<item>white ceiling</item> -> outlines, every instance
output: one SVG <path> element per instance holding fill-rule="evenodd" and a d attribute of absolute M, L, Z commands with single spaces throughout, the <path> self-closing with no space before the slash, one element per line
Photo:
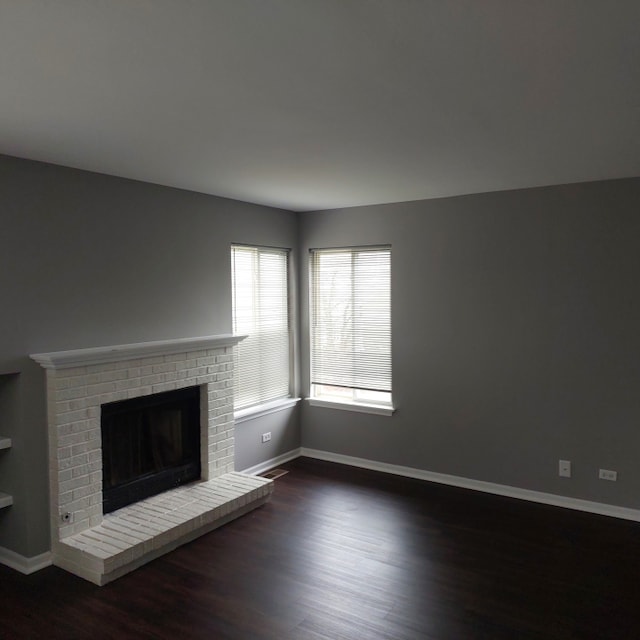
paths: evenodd
<path fill-rule="evenodd" d="M 640 175 L 640 0 L 0 0 L 0 153 L 39 160 L 295 210 L 319 209 Z"/>

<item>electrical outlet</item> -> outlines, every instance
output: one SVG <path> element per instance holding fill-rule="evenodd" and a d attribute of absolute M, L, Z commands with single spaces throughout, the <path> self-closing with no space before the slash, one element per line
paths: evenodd
<path fill-rule="evenodd" d="M 60 515 L 60 517 L 62 524 L 72 524 L 73 522 L 73 514 L 70 512 L 66 512 Z"/>
<path fill-rule="evenodd" d="M 559 460 L 558 469 L 558 473 L 560 477 L 571 477 L 571 461 L 565 460 Z"/>
<path fill-rule="evenodd" d="M 617 481 L 617 471 L 604 469 L 599 469 L 599 479 L 611 481 Z"/>
<path fill-rule="evenodd" d="M 265 443 L 271 440 L 271 432 L 267 432 L 262 434 L 262 443 Z"/>

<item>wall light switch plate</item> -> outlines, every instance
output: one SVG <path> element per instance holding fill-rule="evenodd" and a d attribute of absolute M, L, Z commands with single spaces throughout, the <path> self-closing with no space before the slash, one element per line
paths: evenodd
<path fill-rule="evenodd" d="M 571 461 L 565 460 L 559 460 L 558 473 L 560 477 L 571 477 Z"/>
<path fill-rule="evenodd" d="M 607 480 L 612 481 L 617 481 L 617 471 L 604 469 L 599 469 L 599 479 Z"/>

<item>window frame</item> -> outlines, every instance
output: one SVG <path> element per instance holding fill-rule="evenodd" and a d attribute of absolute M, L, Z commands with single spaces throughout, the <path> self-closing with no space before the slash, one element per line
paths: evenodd
<path fill-rule="evenodd" d="M 238 406 L 237 397 L 237 386 L 238 374 L 242 366 L 239 362 L 242 342 L 234 348 L 234 354 L 235 382 L 234 387 L 234 417 L 237 423 L 255 417 L 284 409 L 294 405 L 299 400 L 293 396 L 294 386 L 294 324 L 292 290 L 292 263 L 291 256 L 292 250 L 288 248 L 242 243 L 232 243 L 230 252 L 231 262 L 232 322 L 233 334 L 247 335 L 246 331 L 237 328 L 236 314 L 237 286 L 236 288 L 235 249 L 246 249 L 251 251 L 280 254 L 285 257 L 285 283 L 287 334 L 287 394 L 262 398 L 250 403 Z"/>
<path fill-rule="evenodd" d="M 309 248 L 309 371 L 310 375 L 308 404 L 318 406 L 383 415 L 392 415 L 395 411 L 392 392 L 392 344 L 391 340 L 392 320 L 391 270 L 392 250 L 391 245 L 373 245 L 365 246 L 318 248 Z M 314 382 L 314 360 L 316 349 L 314 338 L 314 330 L 317 324 L 316 317 L 316 292 L 318 273 L 315 272 L 319 254 L 340 253 L 350 254 L 351 264 L 358 253 L 384 251 L 388 254 L 388 338 L 388 391 L 378 391 L 354 386 L 334 385 Z M 352 293 L 351 303 L 363 293 L 359 291 Z M 353 266 L 350 281 L 352 288 L 359 278 L 353 278 Z M 353 334 L 362 340 L 362 334 Z M 333 387 L 334 393 L 330 392 Z"/>

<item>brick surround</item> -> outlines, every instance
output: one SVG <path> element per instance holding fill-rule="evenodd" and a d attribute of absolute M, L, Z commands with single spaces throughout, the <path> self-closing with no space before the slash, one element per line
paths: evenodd
<path fill-rule="evenodd" d="M 197 535 L 213 528 L 265 501 L 273 488 L 265 480 L 234 473 L 233 366 L 233 347 L 242 337 L 212 336 L 204 338 L 188 339 L 33 355 L 33 359 L 46 368 L 49 445 L 51 535 L 53 562 L 98 584 L 102 584 Z M 202 480 L 199 493 L 176 488 L 176 499 L 171 500 L 172 490 L 103 517 L 102 506 L 102 463 L 100 417 L 102 404 L 191 386 L 201 386 L 201 456 Z M 144 514 L 145 508 L 148 514 L 141 521 L 131 523 L 130 513 Z M 161 511 L 161 524 L 151 524 Z M 94 549 L 86 541 L 96 541 Z M 211 491 L 220 498 L 212 500 Z"/>

